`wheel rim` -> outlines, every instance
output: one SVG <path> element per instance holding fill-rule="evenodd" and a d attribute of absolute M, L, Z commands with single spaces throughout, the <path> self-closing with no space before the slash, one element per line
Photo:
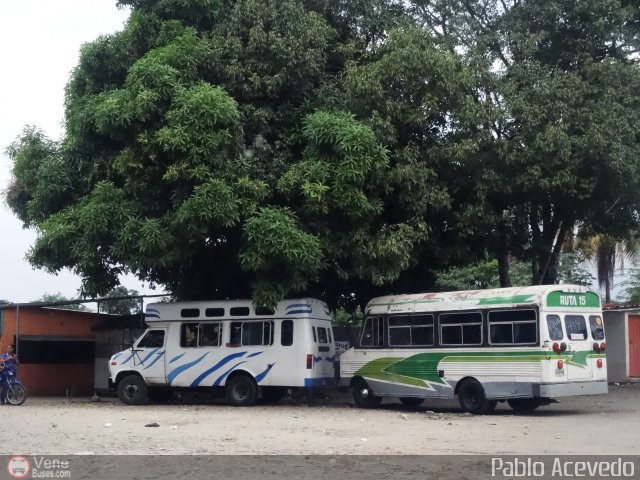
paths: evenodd
<path fill-rule="evenodd" d="M 248 395 L 248 389 L 245 385 L 239 384 L 235 384 L 232 390 L 233 394 L 233 395 L 238 401 L 242 401 L 246 399 Z"/>
<path fill-rule="evenodd" d="M 476 384 L 472 384 L 465 387 L 461 393 L 463 397 L 462 400 L 463 405 L 466 410 L 473 411 L 477 409 L 481 406 L 484 399 L 484 392 Z"/>
<path fill-rule="evenodd" d="M 137 385 L 129 384 L 127 385 L 126 385 L 123 391 L 125 397 L 130 400 L 134 400 L 138 398 L 140 391 Z"/>
<path fill-rule="evenodd" d="M 12 404 L 19 404 L 23 402 L 26 397 L 25 393 L 23 389 L 19 387 L 12 387 L 7 393 L 7 401 Z"/>

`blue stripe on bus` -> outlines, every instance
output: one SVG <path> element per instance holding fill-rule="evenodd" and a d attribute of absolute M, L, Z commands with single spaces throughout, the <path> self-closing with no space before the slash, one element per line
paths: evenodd
<path fill-rule="evenodd" d="M 171 371 L 167 376 L 167 381 L 170 385 L 174 379 L 181 373 L 199 363 L 204 357 L 208 355 L 209 351 L 196 360 L 180 366 Z"/>
<path fill-rule="evenodd" d="M 217 363 L 210 368 L 206 370 L 202 373 L 194 380 L 190 386 L 195 387 L 199 386 L 200 382 L 209 375 L 220 368 L 226 364 L 230 361 L 245 355 L 246 352 L 238 352 L 232 354 L 225 357 Z"/>
<path fill-rule="evenodd" d="M 174 363 L 172 362 L 176 361 L 185 355 L 186 352 L 176 356 L 169 361 L 169 363 Z"/>
<path fill-rule="evenodd" d="M 129 362 L 133 357 L 135 353 L 131 353 L 131 355 L 123 361 L 121 362 L 121 366 L 122 365 Z"/>
<path fill-rule="evenodd" d="M 165 352 L 163 351 L 158 353 L 156 358 L 146 367 L 143 369 L 145 370 L 149 368 L 155 364 L 159 359 L 163 357 Z"/>
<path fill-rule="evenodd" d="M 229 369 L 225 372 L 219 377 L 216 380 L 213 385 L 214 386 L 219 386 L 222 381 L 238 366 L 246 362 L 247 361 L 243 361 L 238 363 Z"/>
<path fill-rule="evenodd" d="M 257 352 L 253 353 L 247 356 L 247 358 L 249 358 L 257 356 L 263 353 L 264 352 Z"/>
<path fill-rule="evenodd" d="M 159 348 L 154 348 L 156 349 L 151 350 L 148 354 L 141 362 L 142 365 L 144 365 L 144 362 L 150 358 L 155 352 L 159 350 Z"/>
<path fill-rule="evenodd" d="M 270 371 L 275 364 L 274 362 L 273 364 L 269 364 L 267 368 L 264 371 L 257 375 L 255 379 L 258 384 L 263 380 Z"/>

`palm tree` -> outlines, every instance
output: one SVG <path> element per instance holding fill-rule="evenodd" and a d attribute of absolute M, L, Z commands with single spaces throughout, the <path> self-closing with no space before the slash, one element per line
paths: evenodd
<path fill-rule="evenodd" d="M 607 234 L 594 234 L 589 236 L 579 237 L 577 247 L 587 260 L 591 261 L 595 267 L 597 276 L 598 286 L 605 291 L 605 303 L 611 303 L 611 289 L 612 289 L 616 265 L 618 265 L 623 272 L 626 260 L 636 264 L 640 258 L 640 243 L 636 237 L 630 234 L 625 238 L 619 239 Z"/>

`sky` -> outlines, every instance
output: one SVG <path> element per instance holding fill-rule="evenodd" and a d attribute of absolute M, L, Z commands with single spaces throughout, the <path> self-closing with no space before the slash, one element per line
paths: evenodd
<path fill-rule="evenodd" d="M 25 125 L 37 125 L 50 139 L 58 139 L 62 136 L 64 113 L 64 89 L 73 68 L 77 65 L 80 47 L 101 35 L 120 31 L 128 15 L 127 10 L 117 10 L 116 0 L 28 0 L 9 1 L 5 0 L 0 3 L 0 56 L 2 68 L 0 74 L 0 189 L 3 193 L 11 176 L 11 162 L 5 153 L 5 148 L 19 136 Z M 34 270 L 24 257 L 36 238 L 36 231 L 22 229 L 22 224 L 7 207 L 3 196 L 0 206 L 0 299 L 16 302 L 29 302 L 40 298 L 46 293 L 53 294 L 60 293 L 68 298 L 77 298 L 81 279 L 67 270 L 53 276 L 41 270 Z M 159 294 L 161 290 L 151 290 L 131 276 L 121 278 L 122 285 L 145 294 Z"/>

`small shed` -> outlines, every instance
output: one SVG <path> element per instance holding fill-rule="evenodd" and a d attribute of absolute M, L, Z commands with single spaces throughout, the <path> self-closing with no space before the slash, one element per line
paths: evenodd
<path fill-rule="evenodd" d="M 607 368 L 608 380 L 612 382 L 624 382 L 640 378 L 640 305 L 627 305 L 605 304 L 603 308 L 603 315 L 605 327 L 607 348 Z"/>
<path fill-rule="evenodd" d="M 96 326 L 111 316 L 99 313 L 25 304 L 10 304 L 0 307 L 0 349 L 3 353 L 10 344 L 14 344 L 19 361 L 19 376 L 31 395 L 71 395 L 88 394 L 93 393 Z"/>

